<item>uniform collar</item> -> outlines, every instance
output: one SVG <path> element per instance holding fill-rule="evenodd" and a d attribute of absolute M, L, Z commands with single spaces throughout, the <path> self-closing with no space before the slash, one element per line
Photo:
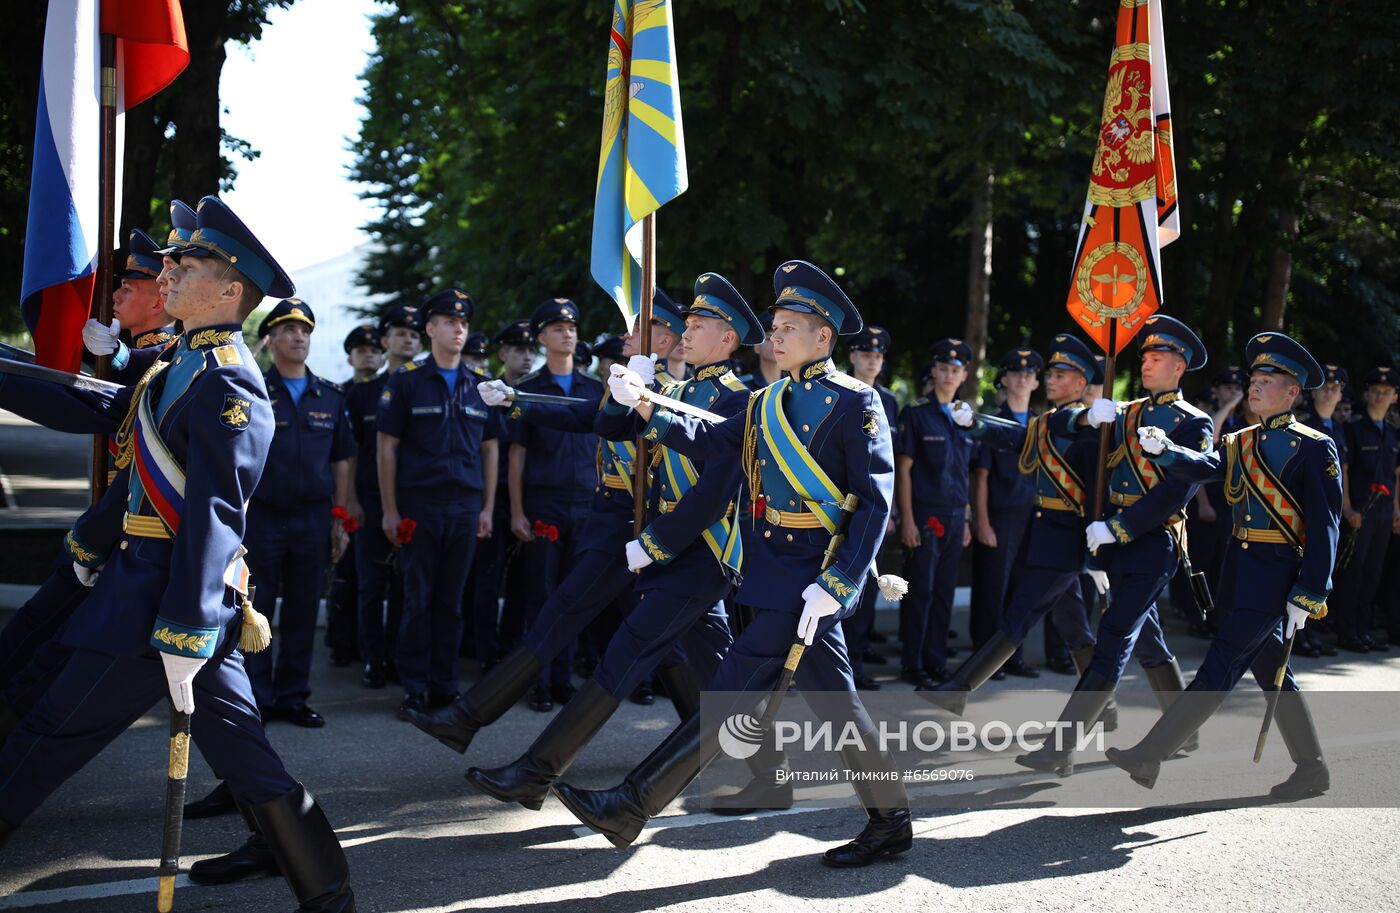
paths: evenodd
<path fill-rule="evenodd" d="M 132 334 L 126 334 L 132 347 L 137 348 L 145 348 L 165 344 L 176 338 L 177 334 L 173 323 Z"/>
<path fill-rule="evenodd" d="M 181 336 L 181 345 L 185 348 L 191 350 L 209 349 L 224 345 L 235 344 L 242 342 L 243 336 L 240 324 L 224 324 L 210 326 L 187 332 Z"/>
<path fill-rule="evenodd" d="M 266 385 L 270 388 L 274 387 L 285 389 L 285 380 L 273 365 L 264 375 Z M 319 395 L 319 379 L 308 368 L 303 379 L 306 381 L 306 391 L 314 395 Z"/>
<path fill-rule="evenodd" d="M 1261 421 L 1261 425 L 1266 428 L 1271 430 L 1285 427 L 1291 424 L 1296 420 L 1291 410 Z"/>
<path fill-rule="evenodd" d="M 797 374 L 797 380 L 808 380 L 833 373 L 836 369 L 833 361 L 829 356 L 804 364 Z"/>
<path fill-rule="evenodd" d="M 1174 390 L 1168 391 L 1153 395 L 1149 397 L 1152 403 L 1159 405 L 1169 404 L 1180 400 L 1183 398 L 1179 388 Z"/>
<path fill-rule="evenodd" d="M 697 381 L 715 380 L 727 374 L 733 369 L 728 361 L 709 364 L 695 369 L 694 373 L 691 379 Z"/>

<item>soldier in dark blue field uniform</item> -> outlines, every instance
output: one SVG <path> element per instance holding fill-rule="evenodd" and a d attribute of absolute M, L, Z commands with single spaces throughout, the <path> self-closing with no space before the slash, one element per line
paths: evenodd
<path fill-rule="evenodd" d="M 1162 473 L 1142 454 L 1136 432 L 1139 427 L 1161 427 L 1174 442 L 1205 452 L 1212 444 L 1212 419 L 1181 398 L 1180 381 L 1184 373 L 1206 365 L 1206 348 L 1189 328 L 1174 318 L 1156 314 L 1146 319 L 1140 332 L 1141 382 L 1147 396 L 1124 404 L 1102 397 L 1089 407 L 1059 410 L 1051 423 L 1060 432 L 1078 425 L 1080 434 L 1097 447 L 1098 425 L 1113 422 L 1108 519 L 1091 522 L 1084 533 L 1089 549 L 1107 575 L 1109 606 L 1099 621 L 1093 657 L 1059 719 L 1090 728 L 1109 704 L 1129 656 L 1137 649 L 1149 679 L 1164 704 L 1185 686 L 1178 665 L 1162 637 L 1155 602 L 1177 569 L 1184 531 L 1184 508 L 1196 491 L 1193 483 Z M 1020 765 L 1065 776 L 1073 773 L 1073 752 L 1048 741 L 1039 749 L 1016 758 Z"/>
<path fill-rule="evenodd" d="M 868 325 L 852 339 L 849 347 L 852 376 L 875 390 L 885 411 L 889 428 L 897 425 L 898 406 L 893 392 L 879 383 L 888 348 L 891 343 L 889 332 L 883 327 Z M 881 686 L 863 672 L 864 663 L 868 661 L 884 663 L 884 657 L 869 653 L 870 637 L 874 624 L 878 588 L 869 578 L 863 589 L 857 611 L 843 622 L 843 630 L 858 689 L 876 691 Z M 892 519 L 887 529 L 887 541 L 894 531 Z"/>
<path fill-rule="evenodd" d="M 1343 514 L 1348 541 L 1339 562 L 1333 607 L 1339 648 L 1355 653 L 1385 652 L 1389 649 L 1384 640 L 1372 637 L 1372 605 L 1379 587 L 1391 529 L 1400 529 L 1400 432 L 1387 421 L 1387 413 L 1396 402 L 1400 373 L 1386 366 L 1371 369 L 1363 379 L 1364 406 L 1345 426 L 1347 461 L 1344 468 L 1348 502 Z"/>
<path fill-rule="evenodd" d="M 1018 468 L 1018 451 L 980 446 L 974 454 L 971 477 L 974 532 L 970 629 L 974 650 L 982 646 L 998 628 L 1004 611 L 1011 570 L 1022 550 L 1035 507 L 1035 480 L 1032 474 L 1022 474 Z M 998 363 L 996 386 L 1005 392 L 1006 400 L 993 415 L 1027 427 L 1032 416 L 1030 397 L 1040 385 L 1039 375 L 1045 363 L 1041 355 L 1028 347 L 1007 352 Z M 1038 673 L 1024 661 L 1021 647 L 993 677 L 1009 674 L 1030 678 L 1038 677 Z"/>
<path fill-rule="evenodd" d="M 361 530 L 354 538 L 358 600 L 357 635 L 358 651 L 363 662 L 362 685 L 372 689 L 384 688 L 389 679 L 398 680 L 394 660 L 403 603 L 402 577 L 391 557 L 394 545 L 382 533 L 382 511 L 377 458 L 377 418 L 379 403 L 388 380 L 397 371 L 414 367 L 413 359 L 421 349 L 421 323 L 417 306 L 398 305 L 381 318 L 377 327 L 377 338 L 385 353 L 385 369 L 365 382 L 352 384 L 347 392 L 347 409 L 356 446 L 354 489 L 362 515 Z"/>
<path fill-rule="evenodd" d="M 573 644 L 589 623 L 610 605 L 631 592 L 637 579 L 628 572 L 624 544 L 635 537 L 632 486 L 635 451 L 633 442 L 600 440 L 596 454 L 597 483 L 583 535 L 584 551 L 578 563 L 551 594 L 533 620 L 522 644 L 496 663 L 452 706 L 433 714 L 410 714 L 410 722 L 459 753 L 465 752 L 478 731 L 498 719 L 528 691 L 546 665 Z M 568 432 L 592 431 L 599 421 L 599 403 L 588 402 L 574 405 L 511 403 L 515 391 L 505 379 L 481 384 L 480 390 L 487 404 L 503 407 L 510 421 L 536 424 Z M 662 679 L 682 717 L 696 711 L 700 683 L 682 662 L 663 663 Z M 652 331 L 653 349 L 663 358 L 680 340 L 670 329 L 674 304 L 657 290 Z M 650 365 L 651 359 L 639 354 L 640 335 L 634 331 L 625 338 L 624 354 Z"/>
<path fill-rule="evenodd" d="M 596 481 L 597 438 L 592 432 L 562 431 L 531 423 L 514 422 L 510 427 L 509 489 L 512 533 L 524 545 L 521 554 L 527 569 L 526 619 L 532 620 L 551 593 L 577 563 L 585 548 L 582 535 Z M 546 364 L 514 385 L 523 392 L 573 396 L 597 402 L 602 398 L 602 382 L 579 371 L 573 360 L 577 340 L 578 306 L 571 300 L 560 298 L 543 302 L 532 315 L 532 332 L 545 350 Z M 556 656 L 542 675 L 531 701 L 532 708 L 544 711 L 572 696 L 572 645 Z"/>
<path fill-rule="evenodd" d="M 268 337 L 274 365 L 263 375 L 276 427 L 265 471 L 248 507 L 248 565 L 258 581 L 254 607 L 270 619 L 277 613 L 279 634 L 272 649 L 249 657 L 245 664 L 265 719 L 282 719 L 310 729 L 325 725 L 325 719 L 307 704 L 317 613 L 329 566 L 339 559 L 347 543 L 342 527 L 332 521 L 332 509 L 349 503 L 354 446 L 342 386 L 316 376 L 304 367 L 316 321 L 309 305 L 295 297 L 278 303 L 260 324 L 259 335 Z"/>
<path fill-rule="evenodd" d="M 430 705 L 445 706 L 457 698 L 462 595 L 478 538 L 491 536 L 498 462 L 497 441 L 504 429 L 500 413 L 485 405 L 475 387 L 488 376 L 462 367 L 460 359 L 474 307 L 471 298 L 458 289 L 448 289 L 425 300 L 421 312 L 432 350 L 415 370 L 401 369 L 390 377 L 381 396 L 376 423 L 383 534 L 399 548 L 404 588 L 404 611 L 397 647 L 397 669 L 406 695 L 398 711 L 402 720 Z M 406 519 L 414 522 L 411 531 L 403 526 Z"/>
<path fill-rule="evenodd" d="M 961 553 L 971 537 L 967 521 L 969 506 L 969 472 L 974 443 L 953 426 L 950 410 L 972 354 L 965 341 L 944 338 L 931 348 L 933 389 L 931 396 L 914 400 L 902 410 L 894 440 L 897 472 L 896 500 L 899 508 L 901 540 L 911 553 L 906 572 L 911 590 L 901 605 L 902 680 L 927 689 L 947 679 L 948 631 Z"/>
<path fill-rule="evenodd" d="M 468 337 L 462 353 L 462 361 L 465 366 L 480 373 L 489 373 L 488 369 L 489 361 L 487 353 L 490 338 L 484 332 L 473 332 Z"/>
<path fill-rule="evenodd" d="M 501 768 L 468 770 L 467 782 L 495 798 L 538 810 L 554 781 L 562 775 L 631 692 L 683 641 L 687 660 L 702 683 L 713 675 L 732 640 L 722 602 L 744 561 L 733 501 L 739 489 L 740 469 L 736 455 L 692 461 L 662 446 L 649 499 L 656 516 L 625 548 L 626 567 L 637 576 L 638 603 L 623 619 L 592 676 L 519 759 Z M 684 311 L 687 328 L 683 338 L 690 378 L 665 384 L 660 392 L 726 417 L 740 414 L 748 401 L 748 391 L 733 372 L 729 361 L 740 344 L 754 345 L 763 337 L 758 321 L 737 291 L 722 276 L 707 272 L 696 279 L 693 303 Z M 629 410 L 608 401 L 597 419 L 597 429 L 610 442 L 627 443 L 643 429 Z M 650 367 L 648 359 L 638 358 L 631 369 L 640 373 Z"/>
<path fill-rule="evenodd" d="M 622 369 L 608 381 L 614 398 L 648 420 L 647 437 L 698 460 L 741 459 L 745 486 L 738 503 L 746 569 L 737 599 L 757 611 L 721 663 L 707 690 L 735 694 L 735 703 L 704 724 L 698 716 L 680 725 L 613 790 L 585 790 L 557 781 L 553 790 L 577 818 L 621 848 L 633 842 L 648 820 L 670 804 L 719 752 L 717 721 L 749 711 L 774 688 L 794 639 L 808 645 L 794 680 L 815 711 L 839 730 L 852 725 L 863 743 L 841 750 L 847 766 L 864 775 L 852 782 L 868 813 L 868 825 L 854 841 L 826 852 L 824 862 L 837 866 L 859 866 L 912 848 L 912 833 L 907 797 L 895 771 L 893 758 L 871 743 L 875 726 L 858 698 L 840 624 L 855 609 L 866 574 L 886 533 L 893 487 L 893 455 L 883 406 L 872 388 L 836 371 L 831 358 L 837 335 L 860 332 L 862 317 L 836 284 L 811 263 L 790 260 L 774 273 L 773 353 L 787 376 L 751 396 L 743 415 L 711 423 L 642 403 L 645 385 L 639 374 Z M 838 534 L 831 561 L 823 559 Z"/>
<path fill-rule="evenodd" d="M 1224 436 L 1220 447 L 1204 454 L 1193 444 L 1172 440 L 1166 429 L 1149 425 L 1138 429 L 1142 453 L 1166 474 L 1193 483 L 1211 479 L 1223 479 L 1232 517 L 1232 540 L 1218 597 L 1230 607 L 1185 697 L 1173 704 L 1139 744 L 1125 750 L 1108 749 L 1108 760 L 1128 771 L 1135 781 L 1151 789 L 1162 764 L 1210 716 L 1247 670 L 1263 690 L 1273 690 L 1285 640 L 1327 613 L 1332 570 L 1337 551 L 1341 497 L 1341 468 L 1331 436 L 1297 422 L 1291 411 L 1302 389 L 1317 388 L 1324 380 L 1323 370 L 1303 347 L 1282 333 L 1263 333 L 1251 339 L 1245 352 L 1250 366 L 1249 406 L 1261 423 Z M 1294 800 L 1323 794 L 1330 786 L 1330 777 L 1313 723 L 1291 671 L 1285 672 L 1276 710 L 1277 726 L 1296 770 L 1270 792 L 1275 799 Z"/>
<path fill-rule="evenodd" d="M 1307 409 L 1298 411 L 1298 419 L 1302 424 L 1328 435 L 1337 449 L 1339 460 L 1344 472 L 1348 462 L 1345 427 L 1338 412 L 1338 406 L 1346 393 L 1349 377 L 1344 367 L 1332 363 L 1323 363 L 1323 383 L 1309 393 Z M 1302 629 L 1295 643 L 1294 653 L 1305 657 L 1336 656 L 1338 651 L 1329 640 L 1324 640 L 1319 625 Z M 1342 509 L 1344 517 L 1349 505 L 1349 497 L 1344 483 L 1342 494 Z"/>
<path fill-rule="evenodd" d="M 354 911 L 348 866 L 332 828 L 310 794 L 290 776 L 266 739 L 238 646 L 245 617 L 247 580 L 240 544 L 244 531 L 243 504 L 253 495 L 273 438 L 274 420 L 264 384 L 242 339 L 241 324 L 266 294 L 289 296 L 294 290 L 288 277 L 234 214 L 211 196 L 198 209 L 198 226 L 185 245 L 170 251 L 179 264 L 168 272 L 167 312 L 186 327 L 177 345 L 167 348 L 142 384 L 113 393 L 81 391 L 11 377 L 0 383 L 0 402 L 64 431 L 122 433 L 122 466 L 130 465 L 122 538 L 109 555 L 89 596 L 65 628 L 65 641 L 75 650 L 58 677 L 0 750 L 0 841 L 7 837 L 42 801 L 167 694 L 176 710 L 191 713 L 193 740 L 261 830 L 303 911 Z"/>

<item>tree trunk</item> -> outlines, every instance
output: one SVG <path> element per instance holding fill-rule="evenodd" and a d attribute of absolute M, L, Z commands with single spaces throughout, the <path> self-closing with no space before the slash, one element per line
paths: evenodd
<path fill-rule="evenodd" d="M 1291 248 L 1299 233 L 1299 219 L 1295 210 L 1290 207 L 1279 214 L 1281 238 L 1271 255 L 1261 311 L 1261 331 L 1283 331 L 1288 293 L 1291 281 L 1292 261 Z"/>
<path fill-rule="evenodd" d="M 221 150 L 222 134 L 220 120 L 219 80 L 226 54 L 224 45 L 227 8 L 221 4 L 187 3 L 184 10 L 186 30 L 190 52 L 190 62 L 179 78 L 179 89 L 172 101 L 171 116 L 176 128 L 173 140 L 174 195 L 193 207 L 202 196 L 219 193 L 224 164 Z"/>
<path fill-rule="evenodd" d="M 960 392 L 962 399 L 973 399 L 978 389 L 982 366 L 985 360 L 988 333 L 991 277 L 992 271 L 994 170 L 989 166 L 982 177 L 984 185 L 973 197 L 970 223 L 967 298 L 965 340 L 972 351 L 973 362 Z"/>
<path fill-rule="evenodd" d="M 164 219 L 152 219 L 151 205 L 157 178 L 159 159 L 169 121 L 167 113 L 171 99 L 167 93 L 162 93 L 126 115 L 121 216 L 121 224 L 116 238 L 119 248 L 126 250 L 130 232 L 134 227 L 148 232 L 153 224 L 164 224 Z M 163 242 L 165 237 L 153 237 L 158 242 Z"/>

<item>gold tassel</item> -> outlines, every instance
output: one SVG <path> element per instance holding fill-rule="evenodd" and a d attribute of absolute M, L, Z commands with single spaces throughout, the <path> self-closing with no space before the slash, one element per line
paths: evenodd
<path fill-rule="evenodd" d="M 254 608 L 250 596 L 242 596 L 243 621 L 240 636 L 240 649 L 245 653 L 254 653 L 263 651 L 271 645 L 272 635 L 268 619 Z"/>

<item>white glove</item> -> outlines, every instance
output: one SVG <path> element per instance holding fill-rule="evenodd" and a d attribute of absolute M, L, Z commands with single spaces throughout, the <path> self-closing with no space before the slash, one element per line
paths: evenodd
<path fill-rule="evenodd" d="M 101 572 L 101 568 L 88 568 L 74 561 L 73 566 L 75 575 L 80 583 L 84 586 L 90 588 L 94 586 L 96 580 Z"/>
<path fill-rule="evenodd" d="M 1162 428 L 1148 426 L 1150 427 L 1140 427 L 1137 432 L 1141 449 L 1149 455 L 1159 455 L 1165 451 L 1167 443 L 1166 433 Z"/>
<path fill-rule="evenodd" d="M 1116 537 L 1105 521 L 1095 521 L 1086 528 L 1086 542 L 1090 554 L 1095 554 L 1100 546 L 1112 544 L 1116 541 Z"/>
<path fill-rule="evenodd" d="M 193 680 L 208 660 L 204 658 L 184 657 L 162 652 L 161 656 L 173 706 L 179 712 L 192 713 L 195 706 L 194 697 Z"/>
<path fill-rule="evenodd" d="M 641 402 L 641 397 L 647 386 L 636 372 L 615 363 L 611 368 L 611 375 L 608 381 L 610 391 L 614 400 L 625 407 L 632 408 Z"/>
<path fill-rule="evenodd" d="M 818 627 L 822 619 L 837 613 L 841 607 L 840 603 L 818 584 L 808 584 L 802 593 L 805 604 L 797 629 L 797 635 L 808 646 L 813 644 Z"/>
<path fill-rule="evenodd" d="M 1087 416 L 1087 421 L 1090 426 L 1096 428 L 1104 424 L 1115 421 L 1118 413 L 1118 403 L 1113 399 L 1102 397 L 1094 401 L 1089 408 Z"/>
<path fill-rule="evenodd" d="M 626 366 L 628 370 L 635 372 L 641 379 L 645 386 L 649 386 L 655 381 L 655 355 L 649 356 L 638 354 L 630 357 Z"/>
<path fill-rule="evenodd" d="M 1089 569 L 1087 573 L 1092 580 L 1099 595 L 1102 596 L 1107 594 L 1110 588 L 1108 575 L 1105 570 Z"/>
<path fill-rule="evenodd" d="M 1286 603 L 1285 607 L 1287 616 L 1284 633 L 1285 638 L 1292 637 L 1295 633 L 1302 630 L 1307 620 L 1311 617 L 1308 611 L 1291 603 Z"/>
<path fill-rule="evenodd" d="M 974 424 L 975 418 L 974 410 L 965 402 L 961 401 L 957 401 L 951 408 L 951 416 L 953 421 L 958 427 L 965 428 L 969 428 Z"/>
<path fill-rule="evenodd" d="M 491 380 L 477 384 L 477 391 L 485 404 L 492 407 L 504 405 L 512 399 L 515 391 L 502 380 Z"/>
<path fill-rule="evenodd" d="M 639 540 L 631 540 L 626 543 L 625 550 L 629 570 L 635 573 L 653 563 L 653 559 L 649 556 Z"/>
<path fill-rule="evenodd" d="M 83 343 L 93 355 L 110 355 L 115 353 L 120 345 L 119 336 L 120 325 L 118 320 L 114 318 L 108 327 L 97 320 L 89 318 L 85 323 L 82 332 Z"/>

